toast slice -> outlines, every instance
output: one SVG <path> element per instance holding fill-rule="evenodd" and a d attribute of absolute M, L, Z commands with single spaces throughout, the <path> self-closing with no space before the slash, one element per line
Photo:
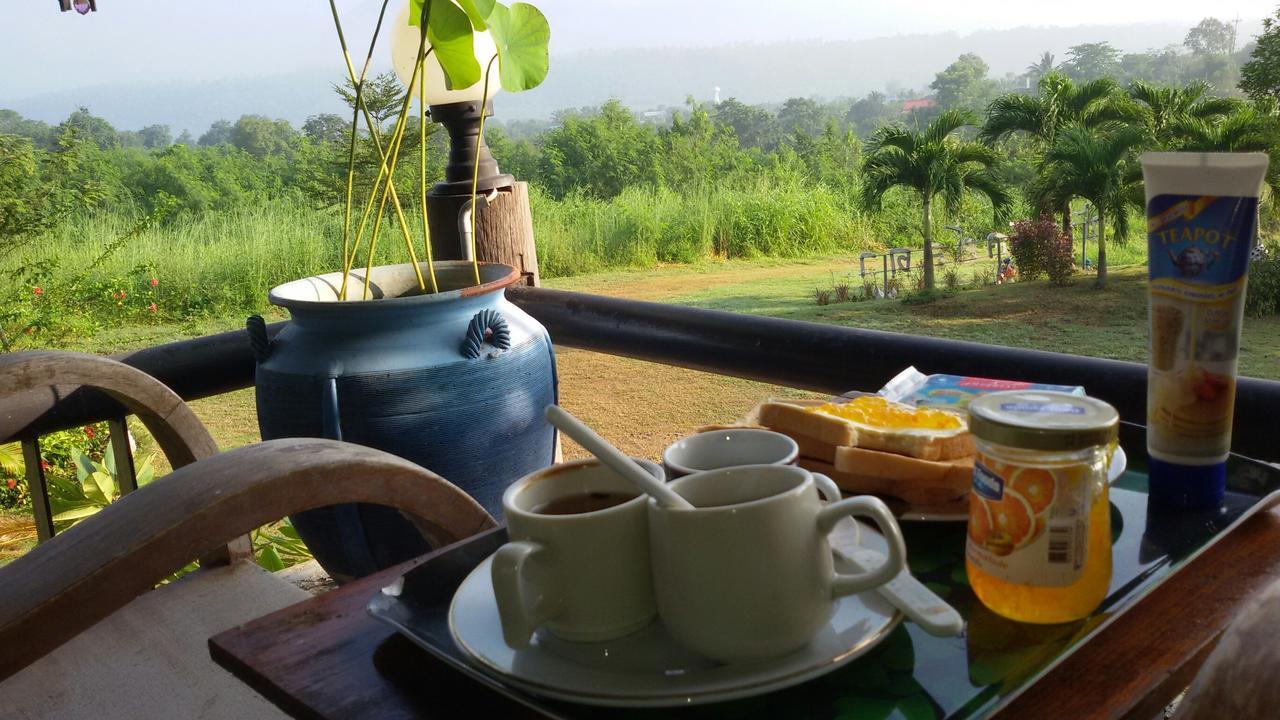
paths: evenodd
<path fill-rule="evenodd" d="M 930 461 L 942 461 L 972 456 L 976 451 L 966 418 L 958 415 L 946 414 L 956 426 L 948 428 L 887 428 L 865 423 L 836 414 L 838 405 L 824 405 L 804 411 L 823 417 L 828 417 L 848 424 L 855 429 L 855 441 L 835 444 L 899 454 Z M 938 410 L 921 410 L 917 412 L 944 413 Z"/>
<path fill-rule="evenodd" d="M 842 472 L 833 465 L 820 461 L 802 457 L 799 461 L 800 466 L 813 472 L 821 473 L 830 477 L 842 491 L 852 494 L 865 494 L 886 495 L 898 498 L 913 506 L 941 507 L 957 505 L 968 491 L 968 487 L 958 493 L 952 487 L 927 485 L 859 473 Z"/>
<path fill-rule="evenodd" d="M 839 472 L 859 476 L 874 476 L 898 483 L 935 489 L 952 497 L 959 497 L 969 490 L 973 481 L 974 460 L 973 456 L 945 461 L 928 461 L 896 454 L 859 448 L 842 447 L 836 449 L 835 469 Z"/>
<path fill-rule="evenodd" d="M 820 441 L 801 434 L 791 434 L 792 439 L 797 443 L 800 456 L 820 460 L 829 464 L 835 464 L 838 446 Z"/>
<path fill-rule="evenodd" d="M 803 406 L 780 402 L 766 402 L 759 407 L 759 420 L 762 425 L 793 437 L 801 436 L 833 446 L 852 446 L 858 443 L 859 433 L 854 424 L 835 416 L 809 411 Z"/>

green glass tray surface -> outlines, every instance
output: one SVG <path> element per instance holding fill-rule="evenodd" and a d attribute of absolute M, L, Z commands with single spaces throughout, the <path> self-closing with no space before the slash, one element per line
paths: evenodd
<path fill-rule="evenodd" d="M 553 701 L 529 694 L 477 669 L 454 643 L 448 629 L 447 614 L 452 594 L 471 570 L 507 540 L 503 531 L 463 545 L 406 573 L 399 597 L 378 594 L 368 603 L 371 615 L 391 624 L 427 651 L 499 692 L 556 718 L 736 718 L 874 720 L 901 718 L 912 720 L 957 720 L 988 715 L 1093 637 L 1106 622 L 1114 619 L 1244 519 L 1280 496 L 1280 468 L 1233 455 L 1228 465 L 1228 492 L 1222 507 L 1205 511 L 1172 510 L 1148 502 L 1144 430 L 1128 424 L 1121 427 L 1121 442 L 1129 458 L 1129 467 L 1110 492 L 1113 547 L 1113 577 L 1105 600 L 1089 618 L 1073 623 L 1046 626 L 1017 623 L 999 617 L 980 604 L 968 585 L 964 565 L 965 524 L 961 523 L 903 523 L 912 573 L 959 611 L 966 621 L 965 633 L 955 638 L 932 637 L 911 622 L 904 622 L 867 655 L 822 677 L 788 689 L 745 699 L 694 707 L 649 710 L 611 709 Z"/>

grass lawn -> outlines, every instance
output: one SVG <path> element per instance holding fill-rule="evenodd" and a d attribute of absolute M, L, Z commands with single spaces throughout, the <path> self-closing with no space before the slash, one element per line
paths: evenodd
<path fill-rule="evenodd" d="M 1146 266 L 1111 268 L 1108 290 L 1094 290 L 1091 277 L 1081 276 L 1073 286 L 1057 287 L 1041 281 L 966 289 L 925 304 L 889 299 L 819 305 L 813 299 L 814 288 L 827 288 L 847 275 L 857 261 L 827 259 L 805 263 L 776 264 L 732 263 L 597 275 L 548 282 L 549 287 L 769 316 L 1068 353 L 1145 362 L 1147 334 Z M 1250 319 L 1245 321 L 1240 360 L 1241 374 L 1280 380 L 1280 318 Z"/>

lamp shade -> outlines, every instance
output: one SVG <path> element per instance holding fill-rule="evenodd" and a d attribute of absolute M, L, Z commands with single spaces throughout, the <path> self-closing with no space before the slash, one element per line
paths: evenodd
<path fill-rule="evenodd" d="M 391 52 L 394 69 L 402 83 L 407 87 L 412 76 L 420 46 L 420 29 L 408 23 L 409 8 L 407 2 L 400 12 L 391 30 Z M 452 90 L 447 88 L 443 71 L 433 53 L 426 58 L 425 87 L 425 96 L 428 106 L 470 101 L 480 101 L 485 92 L 483 78 L 470 87 Z M 482 72 L 496 53 L 496 47 L 488 31 L 474 33 L 473 38 L 475 54 Z M 500 90 L 500 83 L 495 65 L 491 74 L 488 92 L 490 98 Z M 414 98 L 419 97 L 416 83 L 412 89 Z"/>

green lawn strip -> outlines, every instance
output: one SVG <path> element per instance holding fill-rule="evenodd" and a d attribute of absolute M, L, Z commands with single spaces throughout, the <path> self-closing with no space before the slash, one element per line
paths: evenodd
<path fill-rule="evenodd" d="M 1146 359 L 1147 327 L 1146 268 L 1138 266 L 1113 269 L 1111 287 L 1104 291 L 1094 290 L 1090 276 L 1083 275 L 1070 287 L 1055 287 L 1042 280 L 965 289 L 924 304 L 888 299 L 818 305 L 813 296 L 814 287 L 830 286 L 830 274 L 800 267 L 793 274 L 709 287 L 672 298 L 672 302 L 706 308 L 964 340 L 1142 362 Z M 1280 318 L 1246 319 L 1242 338 L 1241 371 L 1246 375 L 1280 379 Z"/>

